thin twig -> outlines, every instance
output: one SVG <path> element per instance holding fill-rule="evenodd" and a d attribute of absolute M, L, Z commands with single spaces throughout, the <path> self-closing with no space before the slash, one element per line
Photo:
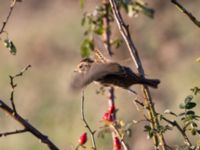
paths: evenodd
<path fill-rule="evenodd" d="M 139 74 L 140 74 L 141 77 L 144 77 L 145 74 L 142 65 L 138 52 L 131 37 L 129 30 L 129 26 L 125 24 L 115 0 L 109 0 L 111 5 L 114 17 L 116 21 L 121 34 L 123 37 L 126 43 L 131 56 L 133 61 L 135 64 Z M 149 108 L 149 110 L 147 109 L 148 114 L 151 121 L 151 124 L 152 128 L 156 130 L 158 128 L 159 124 L 158 117 L 157 119 L 156 113 L 152 99 L 150 92 L 147 86 L 143 85 L 143 91 L 145 98 L 145 100 L 144 98 L 146 104 Z M 154 141 L 154 145 L 155 149 L 158 149 L 159 145 L 161 145 L 163 150 L 167 149 L 166 148 L 166 145 L 165 140 L 162 134 L 163 133 L 157 133 L 157 134 L 153 136 Z"/>
<path fill-rule="evenodd" d="M 41 140 L 42 143 L 47 144 L 47 147 L 48 145 L 49 149 L 54 150 L 59 150 L 55 144 L 51 141 L 49 140 L 47 136 L 43 134 L 37 129 L 33 126 L 26 120 L 21 116 L 17 113 L 16 114 L 12 108 L 11 108 L 1 100 L 0 101 L 0 108 L 5 112 L 8 114 L 19 123 L 26 129 L 24 130 L 26 130 L 31 133 L 36 137 Z"/>
<path fill-rule="evenodd" d="M 27 130 L 25 129 L 21 129 L 23 130 L 19 130 L 8 132 L 0 133 L 0 137 L 5 137 L 6 136 L 18 134 L 27 132 Z"/>
<path fill-rule="evenodd" d="M 109 54 L 111 58 L 113 54 L 113 53 L 111 49 L 111 32 L 110 27 L 111 29 L 110 20 L 110 7 L 109 0 L 105 0 L 101 1 L 103 2 L 105 9 L 105 15 L 103 19 L 103 23 L 105 31 L 104 32 L 102 36 L 104 44 L 104 45 L 108 51 L 108 55 Z M 112 107 L 115 108 L 115 97 L 114 88 L 115 87 L 112 86 L 108 87 L 108 107 Z M 116 111 L 113 111 L 111 115 L 112 115 L 112 121 L 113 123 L 116 122 Z M 124 145 L 125 149 L 126 150 L 126 146 L 123 140 L 124 139 L 118 136 L 122 144 Z M 112 136 L 113 142 L 115 141 L 116 133 L 114 132 L 112 132 Z"/>
<path fill-rule="evenodd" d="M 10 76 L 10 84 L 12 89 L 10 97 L 10 101 L 12 106 L 12 108 L 15 114 L 16 112 L 17 114 L 16 107 L 14 101 L 14 92 L 17 85 L 17 84 L 14 83 L 14 80 L 16 77 L 23 76 L 23 75 L 31 66 L 32 65 L 28 65 L 18 73 L 15 75 L 11 76 L 10 74 L 9 78 Z"/>
<path fill-rule="evenodd" d="M 12 2 L 10 6 L 10 9 L 6 18 L 5 21 L 4 21 L 2 26 L 0 30 L 0 34 L 2 34 L 3 33 L 6 26 L 13 11 L 15 6 L 16 2 L 19 2 L 15 0 L 12 0 Z"/>
<path fill-rule="evenodd" d="M 103 19 L 103 23 L 105 30 L 102 36 L 103 36 L 103 41 L 105 46 L 108 51 L 108 53 L 111 57 L 113 54 L 113 53 L 111 49 L 111 37 L 110 22 L 110 17 L 109 19 L 110 13 L 109 11 L 110 5 L 108 0 L 103 0 L 103 2 L 105 9 L 105 15 Z"/>
<path fill-rule="evenodd" d="M 162 119 L 173 126 L 175 126 L 181 134 L 183 137 L 187 146 L 190 147 L 192 146 L 192 144 L 185 132 L 175 120 L 173 121 L 172 121 L 168 119 L 163 116 L 162 115 Z"/>
<path fill-rule="evenodd" d="M 91 136 L 92 142 L 92 148 L 93 150 L 97 150 L 95 139 L 94 135 L 95 133 L 95 131 L 92 131 L 92 130 L 87 122 L 85 118 L 84 109 L 84 101 L 85 99 L 84 94 L 84 90 L 82 91 L 81 106 L 81 117 L 84 123 L 86 128 L 87 128 Z"/>
<path fill-rule="evenodd" d="M 184 6 L 180 4 L 177 0 L 171 0 L 172 3 L 183 13 L 198 27 L 200 27 L 200 21 L 196 19 L 195 15 L 194 17 L 193 14 L 190 12 L 185 8 L 184 7 Z"/>

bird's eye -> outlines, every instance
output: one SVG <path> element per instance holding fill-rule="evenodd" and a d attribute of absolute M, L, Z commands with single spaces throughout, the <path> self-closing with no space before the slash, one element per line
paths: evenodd
<path fill-rule="evenodd" d="M 80 65 L 79 67 L 80 69 L 83 68 L 83 65 Z"/>

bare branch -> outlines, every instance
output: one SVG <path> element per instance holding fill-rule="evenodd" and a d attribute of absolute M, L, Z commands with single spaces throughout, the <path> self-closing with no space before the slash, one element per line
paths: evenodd
<path fill-rule="evenodd" d="M 3 33 L 6 26 L 12 13 L 15 6 L 16 2 L 21 2 L 18 0 L 12 0 L 12 2 L 10 6 L 10 9 L 6 18 L 5 21 L 4 21 L 2 26 L 0 30 L 0 34 L 2 34 Z"/>
<path fill-rule="evenodd" d="M 10 84 L 12 89 L 10 97 L 10 100 L 14 113 L 17 113 L 14 101 L 14 95 L 15 87 L 18 85 L 14 83 L 14 80 L 16 77 L 23 76 L 23 75 L 31 66 L 32 65 L 27 65 L 25 68 L 20 71 L 21 72 L 13 76 L 10 75 L 9 78 L 10 76 Z"/>
<path fill-rule="evenodd" d="M 172 3 L 183 13 L 198 27 L 200 27 L 200 21 L 196 19 L 195 15 L 194 17 L 193 14 L 190 12 L 185 8 L 184 7 L 184 6 L 180 4 L 177 0 L 171 0 Z"/>
<path fill-rule="evenodd" d="M 190 147 L 192 146 L 192 144 L 185 132 L 185 130 L 181 128 L 179 124 L 174 120 L 175 121 L 172 121 L 168 119 L 163 116 L 162 115 L 162 119 L 173 126 L 175 126 L 181 134 L 183 137 L 187 146 Z"/>
<path fill-rule="evenodd" d="M 6 136 L 18 134 L 27 132 L 27 130 L 25 129 L 21 129 L 23 130 L 19 130 L 8 132 L 0 133 L 0 137 L 5 137 Z"/>
<path fill-rule="evenodd" d="M 42 143 L 47 144 L 47 146 L 50 148 L 48 149 L 55 150 L 59 150 L 54 143 L 51 142 L 46 135 L 43 134 L 33 126 L 30 123 L 17 113 L 1 100 L 0 101 L 0 108 L 14 119 L 24 127 L 24 129 L 31 133 L 36 137 L 41 140 Z"/>
<path fill-rule="evenodd" d="M 131 37 L 129 30 L 129 26 L 125 24 L 115 0 L 109 0 L 112 8 L 113 14 L 118 26 L 120 32 L 123 37 L 125 42 L 126 42 L 127 46 L 133 61 L 135 64 L 139 74 L 140 74 L 140 76 L 144 77 L 145 74 L 142 65 L 138 52 Z M 149 108 L 149 110 L 147 109 L 148 114 L 151 121 L 151 124 L 152 128 L 156 130 L 158 128 L 159 124 L 158 117 L 157 119 L 156 113 L 151 96 L 150 92 L 147 86 L 143 85 L 143 91 L 145 98 L 144 97 L 145 103 Z M 161 144 L 162 148 L 162 149 L 166 149 L 166 144 L 163 136 L 161 133 L 157 133 L 157 134 L 153 136 L 155 149 L 157 149 Z"/>
<path fill-rule="evenodd" d="M 92 131 L 92 130 L 87 122 L 85 118 L 84 111 L 84 101 L 85 99 L 84 94 L 84 90 L 82 91 L 81 106 L 81 117 L 85 125 L 85 126 L 88 130 L 91 136 L 92 142 L 92 149 L 95 150 L 97 149 L 96 146 L 95 138 L 94 137 L 95 131 Z"/>
<path fill-rule="evenodd" d="M 105 9 L 105 15 L 103 19 L 103 23 L 104 25 L 105 31 L 102 36 L 103 37 L 103 41 L 105 46 L 108 51 L 109 55 L 112 56 L 113 54 L 112 50 L 111 49 L 111 34 L 110 25 L 110 21 L 109 14 L 110 16 L 109 7 L 110 7 L 109 2 L 108 0 L 103 0 L 104 5 Z"/>

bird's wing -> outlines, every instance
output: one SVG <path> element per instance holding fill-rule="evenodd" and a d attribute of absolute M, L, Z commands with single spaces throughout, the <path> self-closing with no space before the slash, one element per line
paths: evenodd
<path fill-rule="evenodd" d="M 110 74 L 119 73 L 121 68 L 121 66 L 119 64 L 115 63 L 101 64 L 103 63 L 96 63 L 92 65 L 88 72 L 84 73 L 77 73 L 72 81 L 71 85 L 72 89 L 77 90 L 79 90 L 86 86 L 92 82 L 97 80 L 101 78 L 106 75 Z"/>

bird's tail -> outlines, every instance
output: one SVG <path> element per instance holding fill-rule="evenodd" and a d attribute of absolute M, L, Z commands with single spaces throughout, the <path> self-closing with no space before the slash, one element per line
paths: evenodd
<path fill-rule="evenodd" d="M 141 83 L 151 87 L 156 88 L 157 88 L 159 83 L 160 83 L 160 80 L 156 79 L 144 79 L 140 82 L 143 82 Z"/>

